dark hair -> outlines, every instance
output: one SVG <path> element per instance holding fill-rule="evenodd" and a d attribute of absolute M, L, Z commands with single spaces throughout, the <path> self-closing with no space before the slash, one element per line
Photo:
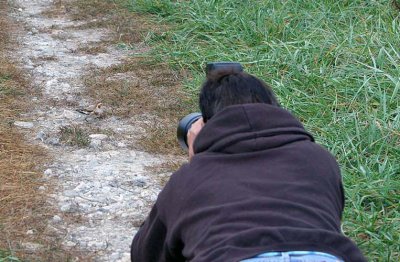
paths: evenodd
<path fill-rule="evenodd" d="M 261 80 L 251 75 L 241 71 L 230 68 L 222 68 L 214 71 L 208 74 L 200 92 L 199 99 L 199 103 L 203 118 L 205 122 L 215 115 L 218 112 L 224 108 L 231 105 L 251 103 L 264 103 L 276 106 L 280 106 L 271 88 Z"/>

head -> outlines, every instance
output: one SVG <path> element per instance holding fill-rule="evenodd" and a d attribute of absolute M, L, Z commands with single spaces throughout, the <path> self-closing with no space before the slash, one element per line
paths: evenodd
<path fill-rule="evenodd" d="M 202 87 L 199 98 L 199 103 L 204 121 L 205 123 L 218 112 L 228 106 L 232 105 L 252 103 L 263 103 L 278 106 L 280 105 L 270 87 L 266 85 L 263 81 L 242 71 L 232 68 L 222 68 L 211 72 L 207 76 L 207 78 Z"/>

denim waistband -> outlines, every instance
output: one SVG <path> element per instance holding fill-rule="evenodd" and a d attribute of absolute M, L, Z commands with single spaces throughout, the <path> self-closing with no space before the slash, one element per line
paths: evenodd
<path fill-rule="evenodd" d="M 287 252 L 268 252 L 260 254 L 252 258 L 246 259 L 240 262 L 344 262 L 339 258 L 327 253 L 312 251 L 289 251 Z"/>

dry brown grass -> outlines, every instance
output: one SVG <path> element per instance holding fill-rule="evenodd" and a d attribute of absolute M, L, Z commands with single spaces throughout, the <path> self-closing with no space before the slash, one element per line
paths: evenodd
<path fill-rule="evenodd" d="M 0 250 L 8 250 L 17 257 L 33 261 L 66 261 L 71 255 L 60 249 L 58 239 L 51 238 L 46 231 L 47 221 L 52 215 L 52 210 L 47 201 L 47 195 L 39 190 L 39 186 L 44 186 L 47 192 L 51 192 L 52 188 L 51 183 L 42 181 L 42 168 L 44 161 L 49 160 L 45 151 L 40 147 L 28 144 L 21 133 L 11 124 L 19 118 L 19 114 L 29 109 L 29 97 L 33 92 L 30 88 L 23 72 L 14 65 L 8 55 L 11 49 L 16 44 L 10 37 L 14 29 L 11 23 L 7 18 L 8 6 L 6 1 L 0 0 L 0 182 Z M 38 250 L 30 250 L 22 243 L 36 243 L 43 247 Z M 30 229 L 31 234 L 27 234 Z"/>
<path fill-rule="evenodd" d="M 176 129 L 179 119 L 184 115 L 193 109 L 187 95 L 182 92 L 179 75 L 175 74 L 163 65 L 153 65 L 146 63 L 145 59 L 135 58 L 131 58 L 122 64 L 110 67 L 106 69 L 95 71 L 88 75 L 85 79 L 85 84 L 87 88 L 87 93 L 97 101 L 101 101 L 105 104 L 111 107 L 114 115 L 126 118 L 139 115 L 149 115 L 156 116 L 151 120 L 143 123 L 146 131 L 138 143 L 147 151 L 154 153 L 181 154 L 183 153 L 179 147 L 176 138 Z"/>
<path fill-rule="evenodd" d="M 155 153 L 180 154 L 185 153 L 179 148 L 176 138 L 176 129 L 179 119 L 194 108 L 192 101 L 188 101 L 190 96 L 183 93 L 181 85 L 182 76 L 170 70 L 166 65 L 138 57 L 132 57 L 121 64 L 102 70 L 94 70 L 85 77 L 84 81 L 87 88 L 86 94 L 112 108 L 112 115 L 128 118 L 139 115 L 151 115 L 156 117 L 144 122 L 146 131 L 139 143 L 144 150 Z M 105 44 L 116 43 L 123 43 L 133 47 L 144 40 L 143 34 L 151 28 L 153 32 L 167 30 L 167 28 L 161 28 L 155 29 L 153 25 L 146 20 L 146 18 L 130 12 L 122 6 L 127 0 L 108 1 L 88 0 L 76 0 L 64 8 L 74 19 L 79 20 L 92 21 L 82 26 L 87 27 L 107 27 L 113 34 L 113 38 Z M 83 52 L 95 53 L 103 51 L 103 49 L 89 48 Z"/>
<path fill-rule="evenodd" d="M 102 44 L 94 46 L 90 46 L 86 45 L 79 47 L 77 51 L 80 52 L 87 54 L 93 55 L 102 53 L 106 53 L 109 51 L 103 42 Z"/>
<path fill-rule="evenodd" d="M 65 2 L 65 1 L 60 0 L 55 2 L 55 7 L 44 12 L 41 14 L 51 17 L 55 17 L 66 14 L 74 20 L 86 21 L 85 23 L 77 27 L 77 29 L 92 28 L 108 28 L 112 34 L 112 43 L 138 43 L 142 41 L 142 34 L 146 33 L 152 25 L 148 23 L 146 17 L 137 15 L 133 16 L 123 5 L 129 2 L 126 0 L 115 0 L 111 1 L 105 0 L 77 0 Z"/>

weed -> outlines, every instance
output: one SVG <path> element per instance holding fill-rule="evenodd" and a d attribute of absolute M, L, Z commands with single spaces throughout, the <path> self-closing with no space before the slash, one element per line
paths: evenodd
<path fill-rule="evenodd" d="M 73 125 L 69 126 L 65 126 L 61 127 L 59 131 L 60 137 L 60 141 L 65 144 L 68 145 L 72 146 L 85 147 L 89 146 L 90 142 L 90 138 L 88 133 L 87 132 L 87 131 L 80 127 L 78 126 Z"/>
<path fill-rule="evenodd" d="M 0 250 L 0 262 L 19 262 L 20 260 L 14 256 L 11 255 L 8 251 L 4 251 Z"/>

